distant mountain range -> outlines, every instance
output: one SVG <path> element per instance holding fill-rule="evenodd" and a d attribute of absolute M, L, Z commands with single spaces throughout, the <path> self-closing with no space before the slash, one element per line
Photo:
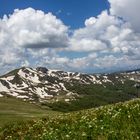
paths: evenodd
<path fill-rule="evenodd" d="M 38 67 L 35 69 L 27 67 L 21 67 L 23 68 L 16 69 L 0 77 L 0 97 L 14 97 L 19 98 L 24 100 L 28 100 L 32 102 L 42 102 L 46 101 L 51 102 L 62 101 L 71 102 L 69 101 L 75 100 L 81 96 L 82 95 L 71 87 L 73 87 L 77 86 L 75 85 L 85 86 L 89 86 L 90 85 L 95 86 L 99 85 L 104 88 L 108 85 L 116 85 L 116 83 L 119 83 L 119 85 L 123 85 L 127 81 L 132 81 L 134 85 L 140 82 L 140 70 L 129 71 L 125 72 L 116 73 L 108 74 L 84 74 L 76 72 L 67 72 L 56 70 L 51 70 L 44 67 Z"/>

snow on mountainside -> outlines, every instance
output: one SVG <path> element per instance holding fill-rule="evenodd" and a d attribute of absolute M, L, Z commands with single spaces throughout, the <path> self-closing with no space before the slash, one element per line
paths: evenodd
<path fill-rule="evenodd" d="M 129 79 L 138 82 L 140 82 L 140 71 L 136 71 L 120 73 L 95 75 L 91 75 L 71 72 L 67 72 L 56 70 L 50 70 L 46 68 L 42 67 L 39 67 L 35 69 L 24 67 L 21 68 L 13 71 L 9 73 L 0 77 L 0 97 L 7 96 L 13 96 L 17 98 L 20 98 L 24 100 L 29 100 L 33 102 L 47 100 L 55 101 L 62 100 L 66 101 L 75 100 L 75 98 L 79 96 L 78 94 L 68 90 L 66 85 L 73 85 L 77 83 L 82 84 L 98 84 L 103 85 L 107 83 L 112 84 L 114 84 L 115 81 L 119 81 L 123 84 L 125 80 Z"/>

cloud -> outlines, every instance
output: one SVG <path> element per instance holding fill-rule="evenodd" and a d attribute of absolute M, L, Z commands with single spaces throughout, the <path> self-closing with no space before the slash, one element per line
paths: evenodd
<path fill-rule="evenodd" d="M 90 18 L 85 20 L 85 26 L 91 26 L 96 23 L 97 19 L 94 17 L 90 17 Z"/>
<path fill-rule="evenodd" d="M 125 20 L 131 23 L 132 26 L 135 31 L 139 31 L 140 33 L 140 26 L 139 28 L 140 22 L 139 14 L 140 12 L 140 1 L 138 0 L 122 0 L 124 1 L 120 0 L 108 0 L 110 3 L 110 11 L 112 15 L 116 15 L 123 18 Z"/>
<path fill-rule="evenodd" d="M 20 10 L 16 9 L 13 14 L 8 17 L 6 16 L 1 20 L 2 24 L 1 26 L 5 26 L 5 30 L 2 32 L 1 33 L 2 39 L 5 40 L 4 37 L 10 38 L 12 43 L 16 47 L 36 48 L 42 48 L 65 47 L 67 46 L 68 38 L 67 32 L 68 28 L 63 24 L 61 20 L 57 19 L 52 13 L 45 14 L 44 12 L 39 10 L 35 10 L 31 8 L 26 8 L 28 9 Z"/>
<path fill-rule="evenodd" d="M 97 54 L 95 53 L 90 53 L 89 55 L 84 57 L 72 58 L 73 59 L 66 57 L 68 56 L 63 57 L 58 55 L 56 56 L 51 57 L 53 58 L 46 56 L 48 57 L 45 57 L 41 60 L 37 62 L 39 66 L 43 66 L 46 65 L 50 68 L 69 71 L 75 71 L 86 72 L 90 70 L 88 69 L 92 69 L 92 70 L 94 69 L 89 66 L 92 64 L 93 60 L 95 60 L 97 58 Z"/>
<path fill-rule="evenodd" d="M 59 9 L 56 13 L 58 15 L 62 13 L 62 10 Z"/>
<path fill-rule="evenodd" d="M 0 56 L 1 60 L 0 61 L 0 65 L 24 65 L 29 63 L 28 61 L 35 59 L 35 60 L 42 56 L 42 57 L 47 54 L 48 54 L 48 49 L 53 48 L 60 48 L 67 47 L 68 45 L 68 27 L 64 25 L 62 21 L 61 20 L 56 18 L 52 13 L 47 13 L 47 14 L 40 10 L 36 10 L 32 8 L 29 8 L 21 10 L 18 9 L 14 10 L 13 14 L 9 15 L 10 16 L 4 15 L 2 19 L 0 19 Z M 28 59 L 30 60 L 25 60 Z"/>
<path fill-rule="evenodd" d="M 131 9 L 129 15 L 128 10 L 129 5 L 129 0 L 124 0 L 123 2 L 118 0 L 109 0 L 111 6 L 109 10 L 102 11 L 98 16 L 94 17 L 90 17 L 85 20 L 85 27 L 76 29 L 69 35 L 70 30 L 61 20 L 56 18 L 52 13 L 45 13 L 42 11 L 31 8 L 20 10 L 15 10 L 13 14 L 8 16 L 5 15 L 0 21 L 0 66 L 2 67 L 2 71 L 6 71 L 14 68 L 18 66 L 31 66 L 35 67 L 40 66 L 45 66 L 47 67 L 70 71 L 93 72 L 127 69 L 129 67 L 140 67 L 140 33 L 138 27 L 139 23 L 139 19 L 133 10 L 140 8 Z M 132 2 L 132 7 L 137 4 L 139 4 L 134 0 L 134 5 Z M 124 10 L 121 10 L 122 6 Z M 132 17 L 135 19 L 133 21 Z"/>
<path fill-rule="evenodd" d="M 70 47 L 65 49 L 69 51 L 86 52 L 99 52 L 103 53 L 106 52 L 115 53 L 119 52 L 123 54 L 124 53 L 128 53 L 129 51 L 133 51 L 137 46 L 138 48 L 140 34 L 134 32 L 126 22 L 125 23 L 120 19 L 115 16 L 111 15 L 106 11 L 103 11 L 99 16 L 95 17 L 90 17 L 90 18 L 85 20 L 85 27 L 83 28 L 78 29 L 74 31 L 73 35 L 70 40 Z"/>
<path fill-rule="evenodd" d="M 104 43 L 100 40 L 93 39 L 93 40 L 88 38 L 76 39 L 72 38 L 70 43 L 71 47 L 70 48 L 66 48 L 66 50 L 71 51 L 79 52 L 83 52 L 83 51 L 85 52 L 98 51 L 106 49 L 106 47 L 107 47 L 105 43 Z"/>
<path fill-rule="evenodd" d="M 70 46 L 72 47 L 67 48 L 67 50 L 74 51 L 80 51 L 78 52 L 87 51 L 102 51 L 107 50 L 110 44 L 109 39 L 109 37 L 106 37 L 105 39 L 105 34 L 107 34 L 107 29 L 110 28 L 111 28 L 111 26 L 114 25 L 114 30 L 123 23 L 121 22 L 123 21 L 118 20 L 116 17 L 112 16 L 109 15 L 107 11 L 103 11 L 99 16 L 95 17 L 90 17 L 90 18 L 85 20 L 85 27 L 80 29 L 75 30 L 72 37 L 70 41 Z M 111 29 L 110 29 L 110 33 L 108 31 L 108 36 L 114 35 L 111 32 Z M 113 26 L 112 29 L 113 30 Z M 113 32 L 115 31 L 112 31 Z M 119 34 L 119 31 L 118 32 Z"/>
<path fill-rule="evenodd" d="M 91 17 L 85 20 L 85 27 L 75 30 L 70 40 L 70 47 L 65 49 L 67 50 L 65 51 L 84 52 L 92 53 L 96 53 L 99 55 L 94 59 L 90 59 L 89 56 L 85 56 L 84 58 L 80 58 L 76 60 L 73 60 L 73 65 L 79 66 L 78 63 L 81 64 L 85 63 L 88 68 L 93 70 L 97 68 L 98 69 L 121 69 L 126 67 L 127 68 L 133 65 L 140 65 L 140 56 L 138 52 L 140 52 L 140 33 L 135 31 L 129 22 L 125 21 L 122 19 L 118 17 L 118 15 L 109 14 L 109 12 L 105 10 L 101 14 L 96 17 Z M 80 68 L 82 68 L 81 65 Z"/>

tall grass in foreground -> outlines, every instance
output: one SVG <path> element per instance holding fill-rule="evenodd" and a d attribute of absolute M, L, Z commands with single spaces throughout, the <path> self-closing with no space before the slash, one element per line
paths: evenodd
<path fill-rule="evenodd" d="M 118 103 L 114 105 L 108 105 L 93 109 L 70 113 L 64 114 L 50 118 L 45 118 L 38 120 L 36 120 L 28 121 L 24 123 L 22 122 L 14 124 L 8 125 L 2 128 L 0 135 L 0 139 L 3 140 L 5 139 L 10 140 L 42 140 L 135 140 L 140 139 L 140 100 L 136 98 L 136 100 L 129 101 L 124 103 Z"/>

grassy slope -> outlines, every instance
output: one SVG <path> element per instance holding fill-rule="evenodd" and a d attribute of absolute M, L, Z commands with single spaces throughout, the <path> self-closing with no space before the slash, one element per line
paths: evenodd
<path fill-rule="evenodd" d="M 33 118 L 37 118 L 42 117 L 48 115 L 55 115 L 56 112 L 47 110 L 45 109 L 43 109 L 36 105 L 25 102 L 22 101 L 18 99 L 19 100 L 12 98 L 0 98 L 0 126 L 2 126 L 6 123 L 9 123 L 15 121 L 25 120 Z"/>
<path fill-rule="evenodd" d="M 95 140 L 93 139 L 100 140 L 133 140 L 140 139 L 140 99 L 137 99 L 123 103 L 118 103 L 114 105 L 108 105 L 93 109 L 80 111 L 66 114 L 57 116 L 55 117 L 42 119 L 38 120 L 28 121 L 25 123 L 20 123 L 12 125 L 5 126 L 1 132 L 0 134 L 0 138 L 1 140 L 6 139 L 26 139 L 26 140 L 30 139 L 34 140 L 38 139 L 43 140 L 55 140 L 53 139 L 62 140 Z"/>
<path fill-rule="evenodd" d="M 105 87 L 102 85 L 90 84 L 92 85 L 86 85 L 76 84 L 72 86 L 68 85 L 67 84 L 67 89 L 74 92 L 74 93 L 78 93 L 79 96 L 80 94 L 80 98 L 76 98 L 78 99 L 75 101 L 67 102 L 69 103 L 62 101 L 51 103 L 44 103 L 43 105 L 49 106 L 53 110 L 55 110 L 63 112 L 78 111 L 78 110 L 87 109 L 95 107 L 97 107 L 109 104 L 121 102 L 131 100 L 132 98 L 136 98 L 136 89 L 134 86 L 135 82 L 133 81 L 127 81 L 123 84 L 118 82 L 113 85 L 108 83 L 106 83 Z"/>

